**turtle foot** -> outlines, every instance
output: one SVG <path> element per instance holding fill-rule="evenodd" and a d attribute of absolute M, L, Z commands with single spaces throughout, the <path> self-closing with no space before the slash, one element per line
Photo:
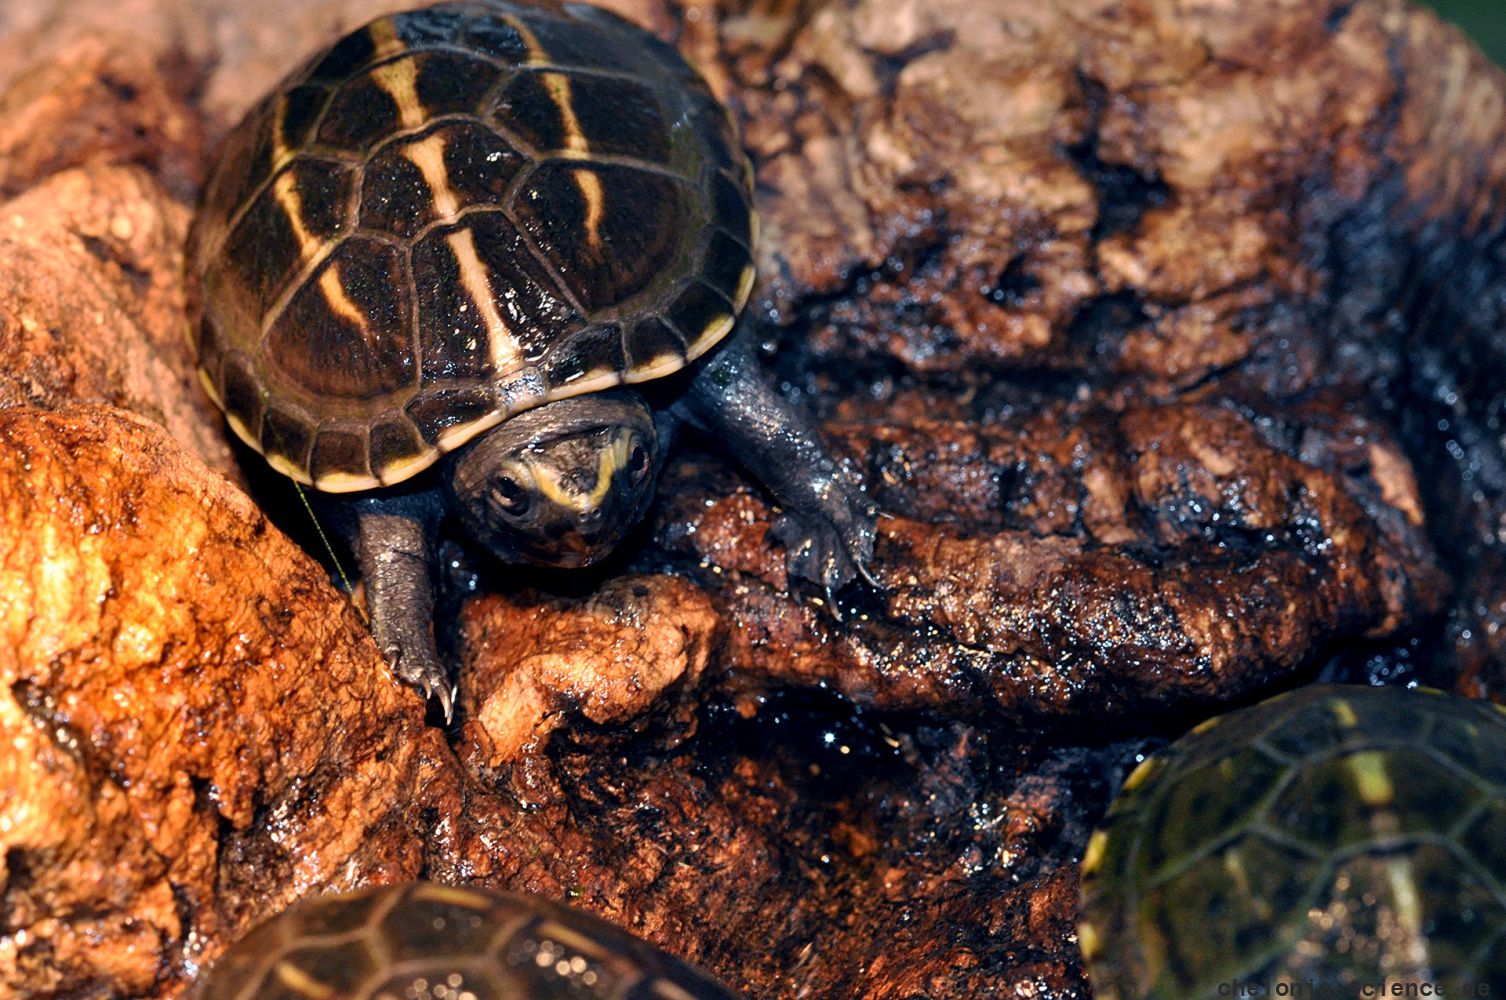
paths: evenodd
<path fill-rule="evenodd" d="M 812 583 L 823 591 L 830 613 L 840 619 L 834 593 L 859 578 L 876 589 L 883 589 L 869 569 L 874 547 L 876 511 L 861 492 L 854 490 L 839 501 L 826 505 L 820 516 L 788 510 L 778 516 L 771 527 L 770 536 L 786 548 L 786 567 L 790 577 Z"/>

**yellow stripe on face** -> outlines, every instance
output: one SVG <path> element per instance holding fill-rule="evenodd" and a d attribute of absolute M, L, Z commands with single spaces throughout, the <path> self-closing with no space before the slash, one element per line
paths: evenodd
<path fill-rule="evenodd" d="M 631 452 L 632 432 L 621 430 L 614 438 L 610 446 L 600 452 L 596 479 L 590 491 L 584 494 L 576 494 L 564 489 L 548 469 L 544 469 L 533 463 L 528 463 L 529 473 L 542 494 L 557 505 L 582 513 L 598 507 L 610 491 L 616 472 L 627 466 Z"/>
<path fill-rule="evenodd" d="M 573 159 L 590 153 L 589 141 L 574 110 L 572 88 L 568 75 L 556 72 L 540 72 L 537 77 L 559 112 L 564 135 L 563 150 Z M 599 226 L 604 214 L 605 193 L 597 173 L 587 170 L 571 171 L 585 203 L 585 225 L 587 242 L 593 246 L 600 246 Z M 549 55 L 537 38 L 522 21 L 509 17 L 504 20 L 518 32 L 528 50 L 529 63 L 537 65 L 549 65 Z"/>

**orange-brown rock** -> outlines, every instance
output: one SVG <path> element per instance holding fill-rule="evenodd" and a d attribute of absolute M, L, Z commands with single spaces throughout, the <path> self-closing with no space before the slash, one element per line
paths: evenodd
<path fill-rule="evenodd" d="M 424 759 L 449 757 L 436 731 L 424 729 L 419 698 L 392 682 L 354 609 L 330 585 L 320 567 L 272 527 L 245 494 L 180 449 L 160 427 L 114 408 L 77 405 L 50 412 L 22 406 L 0 409 L 0 738 L 0 838 L 6 858 L 0 979 L 9 993 L 151 995 L 173 984 L 223 934 L 312 888 L 417 873 L 421 857 L 418 773 Z"/>
<path fill-rule="evenodd" d="M 486 748 L 484 764 L 494 768 L 541 749 L 555 730 L 583 719 L 599 725 L 632 722 L 668 700 L 667 690 L 695 690 L 718 638 L 720 620 L 705 593 L 680 578 L 669 576 L 630 576 L 607 581 L 584 601 L 492 594 L 473 600 L 464 608 L 466 629 L 460 655 L 467 668 L 460 679 L 466 739 Z"/>

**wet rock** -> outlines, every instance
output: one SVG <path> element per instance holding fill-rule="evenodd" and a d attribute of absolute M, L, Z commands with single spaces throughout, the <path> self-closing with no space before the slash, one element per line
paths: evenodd
<path fill-rule="evenodd" d="M 482 759 L 491 768 L 543 747 L 556 729 L 583 719 L 598 725 L 633 721 L 669 699 L 668 689 L 695 690 L 718 638 L 720 621 L 705 593 L 676 576 L 624 577 L 608 581 L 584 602 L 524 594 L 513 597 L 494 593 L 467 603 L 464 615 L 466 627 L 460 658 L 467 666 L 460 679 L 465 738 L 487 748 Z"/>
<path fill-rule="evenodd" d="M 424 729 L 418 697 L 392 683 L 353 608 L 329 587 L 323 570 L 277 531 L 238 489 L 185 453 L 157 426 L 113 408 L 75 405 L 52 413 L 28 407 L 0 408 L 0 730 L 0 838 L 5 856 L 0 982 L 17 993 L 156 995 L 181 982 L 208 944 L 309 889 L 417 872 L 420 859 L 417 782 L 425 757 L 452 761 L 435 731 Z"/>

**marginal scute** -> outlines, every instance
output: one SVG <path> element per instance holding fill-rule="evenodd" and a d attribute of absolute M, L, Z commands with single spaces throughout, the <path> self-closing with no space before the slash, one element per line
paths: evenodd
<path fill-rule="evenodd" d="M 400 482 L 428 465 L 432 450 L 407 418 L 398 413 L 377 420 L 370 430 L 370 467 L 373 475 L 385 483 Z"/>
<path fill-rule="evenodd" d="M 633 372 L 654 371 L 661 374 L 669 365 L 669 371 L 687 364 L 687 344 L 677 331 L 658 316 L 652 316 L 638 322 L 623 332 L 623 347 L 626 363 Z"/>
<path fill-rule="evenodd" d="M 314 421 L 305 413 L 291 408 L 274 399 L 269 401 L 261 423 L 260 449 L 271 465 L 290 477 L 305 483 L 309 482 L 309 453 L 313 442 L 315 430 Z"/>
<path fill-rule="evenodd" d="M 733 322 L 732 305 L 727 299 L 701 282 L 691 282 L 675 299 L 667 311 L 667 317 L 687 340 L 687 355 L 693 359 L 715 344 L 730 331 Z"/>
<path fill-rule="evenodd" d="M 754 245 L 751 217 L 752 209 L 750 199 L 744 188 L 730 180 L 724 173 L 714 172 L 711 176 L 712 201 L 716 222 L 737 241 L 750 248 Z"/>
<path fill-rule="evenodd" d="M 425 441 L 439 447 L 446 439 L 446 434 L 456 428 L 479 423 L 496 414 L 497 402 L 494 391 L 488 386 L 455 386 L 421 393 L 406 405 L 405 412 Z"/>
<path fill-rule="evenodd" d="M 316 485 L 364 482 L 368 488 L 377 483 L 369 466 L 367 431 L 364 426 L 324 426 L 318 432 L 312 448 L 310 460 L 310 474 Z"/>
<path fill-rule="evenodd" d="M 669 375 L 696 358 L 730 330 L 752 281 L 749 177 L 730 118 L 674 49 L 617 16 L 580 4 L 538 7 L 491 0 L 441 4 L 379 19 L 315 56 L 230 133 L 189 240 L 191 263 L 203 276 L 205 320 L 196 345 L 204 382 L 236 431 L 282 472 L 335 492 L 398 483 L 512 414 L 554 399 Z"/>
<path fill-rule="evenodd" d="M 707 284 L 723 295 L 728 301 L 739 308 L 746 299 L 745 283 L 751 282 L 751 257 L 747 249 L 720 229 L 712 232 L 704 263 L 705 280 Z"/>
<path fill-rule="evenodd" d="M 265 394 L 261 380 L 250 360 L 238 351 L 225 356 L 222 368 L 220 396 L 230 425 L 243 440 L 259 447 Z"/>
<path fill-rule="evenodd" d="M 627 366 L 623 351 L 622 335 L 618 326 L 593 326 L 575 334 L 557 345 L 551 350 L 545 363 L 546 377 L 551 385 L 564 386 L 589 376 L 592 382 L 609 381 L 614 374 L 620 378 Z"/>

